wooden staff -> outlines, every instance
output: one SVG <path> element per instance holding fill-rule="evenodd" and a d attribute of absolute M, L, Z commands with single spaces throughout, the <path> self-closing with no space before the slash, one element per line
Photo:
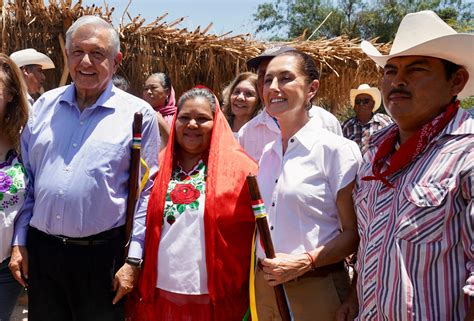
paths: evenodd
<path fill-rule="evenodd" d="M 271 237 L 267 219 L 267 216 L 263 200 L 262 200 L 255 174 L 247 176 L 247 181 L 252 201 L 252 207 L 255 217 L 256 223 L 264 249 L 267 258 L 271 259 L 275 258 L 275 252 Z M 283 284 L 279 284 L 274 287 L 274 290 L 277 304 L 282 321 L 291 321 L 292 319 L 288 302 Z"/>
<path fill-rule="evenodd" d="M 140 167 L 141 149 L 142 115 L 139 111 L 134 114 L 133 129 L 133 136 L 131 156 L 131 161 L 129 181 L 129 192 L 127 200 L 126 222 L 125 227 L 125 256 L 127 256 L 130 243 L 133 225 L 133 220 L 135 212 L 135 208 L 139 195 L 139 179 Z"/>

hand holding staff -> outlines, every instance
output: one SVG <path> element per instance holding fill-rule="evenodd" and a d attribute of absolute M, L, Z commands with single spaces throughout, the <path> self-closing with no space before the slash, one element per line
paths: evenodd
<path fill-rule="evenodd" d="M 127 256 L 129 246 L 130 242 L 136 203 L 139 195 L 139 187 L 138 180 L 139 182 L 140 164 L 141 140 L 142 125 L 142 121 L 143 115 L 139 112 L 134 113 L 133 130 L 133 138 L 131 156 L 131 163 L 129 181 L 129 192 L 127 202 L 126 220 L 125 229 L 125 256 Z"/>
<path fill-rule="evenodd" d="M 275 258 L 275 252 L 271 238 L 270 231 L 268 225 L 267 216 L 262 198 L 261 197 L 255 174 L 247 176 L 247 181 L 249 188 L 252 201 L 252 207 L 254 212 L 256 223 L 263 245 L 265 253 L 267 258 Z M 275 294 L 278 307 L 282 321 L 291 321 L 292 319 L 288 302 L 283 284 L 279 284 L 274 287 Z"/>

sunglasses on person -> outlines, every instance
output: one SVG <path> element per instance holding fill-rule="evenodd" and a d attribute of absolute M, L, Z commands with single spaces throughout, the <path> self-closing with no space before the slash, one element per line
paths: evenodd
<path fill-rule="evenodd" d="M 363 99 L 355 99 L 355 104 L 358 105 L 364 105 L 368 104 L 373 100 L 369 98 L 365 98 Z"/>

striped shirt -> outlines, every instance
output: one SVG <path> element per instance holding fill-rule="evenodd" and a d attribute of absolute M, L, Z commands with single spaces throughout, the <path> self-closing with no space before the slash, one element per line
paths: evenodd
<path fill-rule="evenodd" d="M 373 115 L 370 121 L 365 124 L 360 123 L 357 117 L 350 118 L 344 122 L 342 126 L 343 136 L 357 143 L 358 144 L 362 154 L 363 154 L 367 151 L 369 139 L 374 133 L 387 126 L 393 123 L 392 119 L 386 114 L 377 113 Z"/>
<path fill-rule="evenodd" d="M 474 118 L 460 109 L 456 115 L 415 161 L 388 178 L 395 188 L 388 188 L 379 181 L 361 181 L 361 177 L 372 175 L 371 162 L 377 149 L 384 138 L 384 132 L 395 125 L 390 126 L 373 136 L 357 179 L 354 194 L 360 239 L 356 269 L 358 276 L 359 320 L 435 321 L 462 321 L 469 306 L 469 297 L 474 297 L 474 155 Z"/>

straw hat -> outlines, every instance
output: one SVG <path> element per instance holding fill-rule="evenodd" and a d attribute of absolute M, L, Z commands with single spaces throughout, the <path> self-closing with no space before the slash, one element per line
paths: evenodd
<path fill-rule="evenodd" d="M 27 49 L 21 50 L 15 52 L 10 55 L 10 57 L 15 63 L 18 67 L 22 67 L 28 65 L 41 65 L 43 69 L 52 69 L 56 67 L 53 62 L 49 57 L 44 54 L 39 52 L 31 48 Z"/>
<path fill-rule="evenodd" d="M 402 56 L 422 56 L 433 57 L 443 59 L 465 67 L 468 72 L 470 77 L 463 90 L 459 93 L 458 98 L 461 99 L 474 94 L 474 34 L 462 33 L 458 33 L 440 18 L 432 11 L 419 11 L 421 12 L 407 14 L 401 22 L 390 51 L 389 55 L 382 55 L 370 42 L 362 41 L 361 48 L 367 55 L 379 65 L 383 67 L 390 58 Z"/>
<path fill-rule="evenodd" d="M 367 94 L 371 96 L 375 102 L 372 111 L 374 112 L 380 108 L 381 104 L 381 94 L 378 88 L 374 87 L 371 87 L 367 84 L 362 84 L 356 89 L 351 89 L 350 92 L 350 101 L 353 108 L 354 108 L 355 104 L 355 98 L 360 94 Z"/>

